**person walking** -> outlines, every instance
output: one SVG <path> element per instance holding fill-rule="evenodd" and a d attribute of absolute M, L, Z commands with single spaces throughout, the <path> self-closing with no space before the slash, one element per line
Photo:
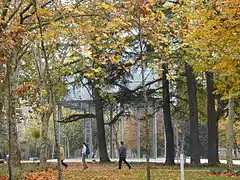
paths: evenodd
<path fill-rule="evenodd" d="M 63 162 L 65 158 L 64 151 L 64 147 L 62 146 L 60 146 L 60 157 L 61 163 L 66 169 L 68 166 L 68 164 L 64 162 Z"/>
<path fill-rule="evenodd" d="M 126 161 L 126 154 L 127 150 L 125 146 L 123 141 L 121 141 L 121 145 L 119 149 L 119 163 L 118 163 L 119 165 L 119 169 L 121 169 L 122 163 L 122 161 L 127 165 L 130 170 L 131 168 L 130 164 Z"/>
<path fill-rule="evenodd" d="M 84 142 L 83 141 L 82 154 L 82 159 L 83 165 L 83 169 L 87 169 L 88 167 L 86 162 L 86 158 L 88 154 L 87 151 L 88 147 L 86 143 Z"/>

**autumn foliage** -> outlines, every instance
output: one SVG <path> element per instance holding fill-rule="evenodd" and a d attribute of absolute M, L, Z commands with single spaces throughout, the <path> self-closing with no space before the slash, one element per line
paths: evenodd
<path fill-rule="evenodd" d="M 240 62 L 239 58 L 240 54 L 239 50 L 240 42 L 240 28 L 239 24 L 240 20 L 240 13 L 239 8 L 240 2 L 235 0 L 221 1 L 216 0 L 207 2 L 183 0 L 182 13 L 185 14 L 184 21 L 185 25 L 183 29 L 187 30 L 183 33 L 184 41 L 189 48 L 189 55 L 195 58 L 192 60 L 188 60 L 197 71 L 206 71 L 215 72 L 217 76 L 216 81 L 217 88 L 215 92 L 221 94 L 226 97 L 228 97 L 228 90 L 233 89 L 237 97 L 239 95 L 240 81 L 240 71 L 239 66 Z"/>

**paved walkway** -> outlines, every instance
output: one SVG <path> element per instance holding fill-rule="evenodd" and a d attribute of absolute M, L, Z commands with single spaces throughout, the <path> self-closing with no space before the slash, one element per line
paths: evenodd
<path fill-rule="evenodd" d="M 144 158 L 128 158 L 126 159 L 130 162 L 146 162 L 146 159 Z M 157 159 L 151 158 L 150 157 L 150 162 L 160 163 L 164 163 L 165 162 L 165 158 L 163 157 L 159 158 L 155 158 Z M 82 162 L 82 160 L 80 156 L 79 158 L 69 159 L 65 159 L 66 162 Z M 87 162 L 91 162 L 94 161 L 99 162 L 99 159 L 95 158 L 97 159 L 87 159 Z M 39 160 L 34 160 L 36 161 L 30 160 L 26 161 L 21 161 L 22 163 L 33 162 L 39 162 Z M 233 164 L 238 165 L 240 165 L 240 160 L 233 160 Z M 206 159 L 202 159 L 200 160 L 201 164 L 204 164 L 208 162 L 208 160 Z M 109 159 L 113 162 L 118 162 L 118 159 L 116 158 L 111 158 Z M 57 159 L 49 159 L 48 162 L 57 162 Z M 221 160 L 219 161 L 223 164 L 225 164 L 228 162 L 225 160 Z M 190 162 L 190 158 L 188 158 L 190 157 L 186 158 L 186 163 L 189 164 Z M 175 160 L 175 163 L 180 163 L 180 161 L 179 160 Z"/>

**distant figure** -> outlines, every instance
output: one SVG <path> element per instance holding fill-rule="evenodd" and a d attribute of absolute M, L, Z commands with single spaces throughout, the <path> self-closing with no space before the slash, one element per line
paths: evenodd
<path fill-rule="evenodd" d="M 0 152 L 0 163 L 4 163 L 4 156 L 2 152 Z"/>
<path fill-rule="evenodd" d="M 62 146 L 60 146 L 60 157 L 61 163 L 66 169 L 68 166 L 68 164 L 63 162 L 65 157 L 64 154 L 64 147 Z"/>
<path fill-rule="evenodd" d="M 127 150 L 125 146 L 124 145 L 123 141 L 121 141 L 121 145 L 119 149 L 119 169 L 121 169 L 122 163 L 122 161 L 124 161 L 126 165 L 127 165 L 130 170 L 131 168 L 130 164 L 126 161 L 126 152 Z"/>
<path fill-rule="evenodd" d="M 10 160 L 9 159 L 9 154 L 7 154 L 5 158 L 6 161 Z"/>
<path fill-rule="evenodd" d="M 88 151 L 89 151 L 88 148 L 87 144 L 84 142 L 83 141 L 82 154 L 82 159 L 83 165 L 83 169 L 87 169 L 88 167 L 86 162 L 86 158 L 88 154 L 87 150 Z"/>

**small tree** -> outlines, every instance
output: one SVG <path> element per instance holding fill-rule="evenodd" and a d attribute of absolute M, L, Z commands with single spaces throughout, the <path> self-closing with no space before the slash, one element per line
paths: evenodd
<path fill-rule="evenodd" d="M 37 157 L 37 141 L 40 137 L 40 130 L 37 128 L 33 128 L 29 130 L 32 131 L 30 133 L 32 137 L 34 140 L 34 147 L 35 157 Z"/>

